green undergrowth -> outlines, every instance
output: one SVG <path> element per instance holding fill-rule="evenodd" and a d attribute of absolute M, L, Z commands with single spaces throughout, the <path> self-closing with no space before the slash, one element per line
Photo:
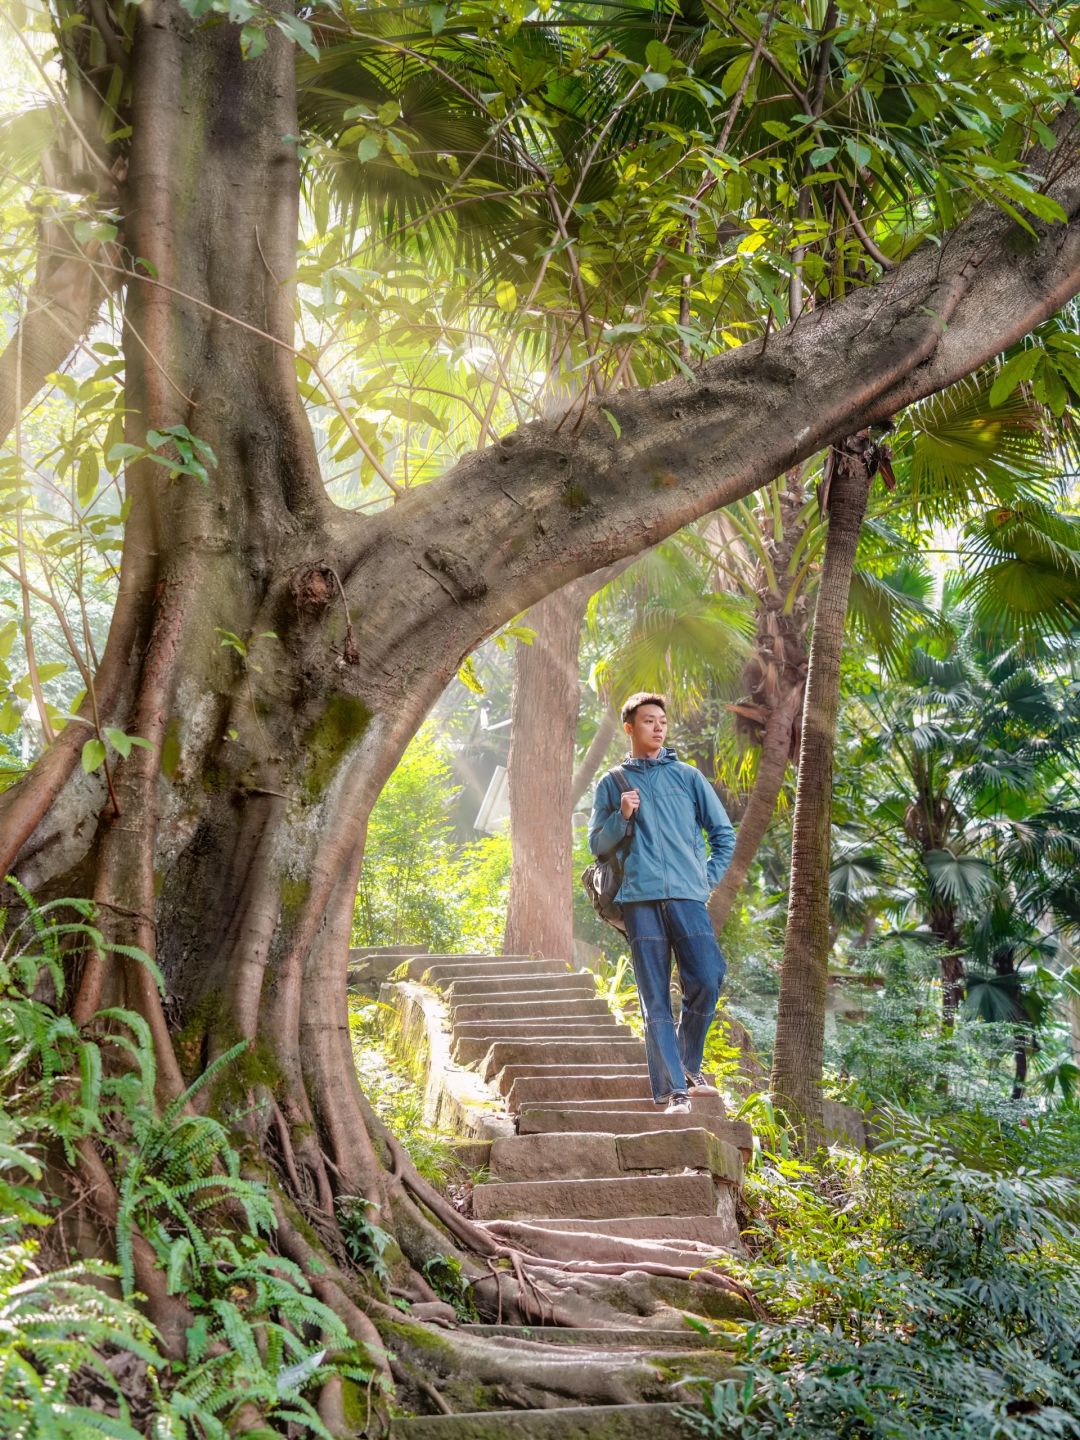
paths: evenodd
<path fill-rule="evenodd" d="M 240 1423 L 249 1434 L 330 1437 L 314 1406 L 325 1380 L 339 1375 L 347 1395 L 365 1411 L 379 1384 L 377 1372 L 334 1313 L 316 1299 L 299 1268 L 275 1251 L 275 1216 L 265 1186 L 241 1173 L 241 1157 L 222 1123 L 186 1112 L 188 1100 L 235 1061 L 241 1046 L 223 1056 L 177 1101 L 162 1112 L 156 1105 L 153 1049 L 144 1020 L 119 1007 L 103 1010 L 79 1029 L 63 1010 L 67 969 L 83 952 L 107 950 L 124 961 L 153 968 L 147 956 L 133 949 L 107 946 L 85 901 L 58 901 L 39 906 L 11 879 L 21 901 L 20 919 L 0 911 L 0 1430 L 6 1440 L 86 1440 L 100 1434 L 118 1440 L 226 1440 Z M 65 1253 L 73 1207 L 83 1191 L 77 1163 L 81 1146 L 93 1145 L 117 1186 L 119 1209 L 110 1255 L 83 1259 Z M 151 1247 L 153 1268 L 190 1313 L 183 1361 L 166 1359 L 161 1340 L 140 1309 L 134 1249 L 137 1234 Z"/>
<path fill-rule="evenodd" d="M 795 1435 L 805 1440 L 1073 1440 L 1080 1432 L 1080 1112 L 1073 1105 L 1009 1121 L 977 1111 L 926 1120 L 895 1110 L 880 1112 L 877 1123 L 886 1137 L 870 1155 L 834 1151 L 820 1167 L 802 1163 L 774 1142 L 782 1132 L 760 1105 L 757 1122 L 767 1138 L 748 1174 L 745 1197 L 753 1217 L 745 1235 L 752 1255 L 744 1274 L 770 1318 L 747 1329 L 737 1356 L 741 1379 L 701 1383 L 704 1409 L 687 1417 L 707 1439 L 772 1440 Z"/>
<path fill-rule="evenodd" d="M 421 1175 L 435 1185 L 444 1187 L 458 1168 L 451 1140 L 423 1122 L 424 1098 L 422 1089 L 387 1042 L 386 1029 L 393 1013 L 381 1002 L 350 994 L 349 1001 L 349 1021 L 354 1059 L 361 1085 L 376 1114 L 404 1147 Z"/>

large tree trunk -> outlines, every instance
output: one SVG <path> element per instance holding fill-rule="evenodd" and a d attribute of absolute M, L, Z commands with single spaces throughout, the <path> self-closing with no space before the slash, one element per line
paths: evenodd
<path fill-rule="evenodd" d="M 829 949 L 829 877 L 833 759 L 840 686 L 840 666 L 852 571 L 872 473 L 861 435 L 837 449 L 828 494 L 829 529 L 815 609 L 800 747 L 787 924 L 782 965 L 771 1088 L 775 1096 L 801 1128 L 805 1144 L 814 1149 L 822 1134 L 822 1077 Z"/>
<path fill-rule="evenodd" d="M 582 620 L 596 581 L 587 576 L 544 599 L 529 611 L 524 622 L 537 631 L 533 644 L 517 646 L 512 703 L 511 745 L 508 764 L 512 865 L 504 946 L 505 952 L 571 959 L 573 936 L 572 881 L 572 797 L 573 759 L 580 700 L 579 651 Z"/>
<path fill-rule="evenodd" d="M 261 57 L 242 61 L 237 28 L 220 19 L 196 26 L 176 0 L 158 0 L 139 9 L 131 65 L 131 130 L 124 238 L 140 267 L 128 277 L 126 340 L 128 441 L 184 424 L 219 457 L 208 485 L 141 460 L 127 474 L 129 510 L 119 599 L 95 688 L 102 721 L 151 742 L 114 763 L 117 812 L 100 777 L 79 770 L 80 726 L 71 726 L 24 782 L 0 798 L 0 863 L 40 893 L 93 895 L 106 938 L 140 946 L 157 959 L 166 980 L 167 1006 L 142 968 L 103 952 L 85 966 L 74 1006 L 77 1021 L 115 997 L 148 1019 L 164 1097 L 240 1038 L 253 1042 L 238 1111 L 306 1215 L 328 1226 L 336 1195 L 367 1196 L 417 1267 L 437 1252 L 496 1256 L 498 1247 L 433 1195 L 373 1120 L 356 1083 L 344 1020 L 349 927 L 370 807 L 415 730 L 468 651 L 496 627 L 571 581 L 643 548 L 762 484 L 828 443 L 971 371 L 1080 290 L 1080 224 L 1041 225 L 1021 251 L 1009 244 L 1011 221 L 994 210 L 974 211 L 942 248 L 917 252 L 883 282 L 802 318 L 798 326 L 709 361 L 695 377 L 616 395 L 585 412 L 576 428 L 531 424 L 370 518 L 342 511 L 327 500 L 295 380 L 293 292 L 298 194 L 293 49 L 272 25 Z M 279 1242 L 365 1339 L 364 1317 L 282 1206 Z M 482 1269 L 489 1294 L 506 1292 L 508 1315 L 538 1316 L 508 1275 Z M 1080 206 L 1079 167 L 1069 161 L 1052 189 L 1071 217 Z M 138 1278 L 163 1324 L 168 1296 L 153 1275 Z M 431 1296 L 413 1269 L 409 1293 Z M 1062 155 L 1073 142 L 1064 120 Z"/>

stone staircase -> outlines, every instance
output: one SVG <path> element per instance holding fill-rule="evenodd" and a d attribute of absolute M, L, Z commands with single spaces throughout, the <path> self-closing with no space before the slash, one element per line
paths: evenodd
<path fill-rule="evenodd" d="M 728 1118 L 720 1097 L 695 1097 L 689 1115 L 667 1116 L 651 1100 L 643 1042 L 598 999 L 591 974 L 573 971 L 566 962 L 521 956 L 416 955 L 397 973 L 438 992 L 446 1006 L 453 1060 L 475 1068 L 502 1098 L 517 1130 L 490 1141 L 487 1180 L 472 1189 L 473 1217 L 495 1236 L 523 1250 L 562 1261 L 591 1261 L 632 1271 L 645 1265 L 699 1270 L 741 1251 L 736 1214 L 737 1195 L 753 1138 L 748 1125 Z M 552 1440 L 683 1440 L 692 1433 L 678 1403 L 655 1401 L 650 1394 L 642 1403 L 511 1411 L 494 1409 L 396 1420 L 391 1433 L 400 1440 L 502 1440 L 510 1435 Z M 499 1335 L 543 1349 L 571 1346 L 582 1361 L 610 1351 L 665 1352 L 658 1392 L 680 1394 L 684 1406 L 694 1392 L 678 1390 L 675 1375 L 701 1373 L 701 1358 L 692 1356 L 701 1340 L 670 1308 L 654 1329 L 647 1318 L 612 1329 L 558 1330 L 551 1327 L 468 1326 L 476 1335 Z M 735 1319 L 729 1292 L 702 1285 L 704 1314 Z"/>

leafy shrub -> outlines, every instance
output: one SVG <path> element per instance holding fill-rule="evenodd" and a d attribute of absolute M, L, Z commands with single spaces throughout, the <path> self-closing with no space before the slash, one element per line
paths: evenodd
<path fill-rule="evenodd" d="M 388 1011 L 381 1003 L 365 1001 L 350 995 L 349 1018 L 354 1058 L 362 1087 L 376 1114 L 405 1148 L 420 1174 L 435 1185 L 443 1185 L 453 1165 L 452 1144 L 423 1121 L 424 1099 L 421 1089 L 396 1058 L 386 1043 L 383 1028 Z"/>
<path fill-rule="evenodd" d="M 450 808 L 458 793 L 442 744 L 429 725 L 417 734 L 381 793 L 369 820 L 363 868 L 354 911 L 353 940 L 354 945 L 419 944 L 436 951 L 496 950 L 501 947 L 510 869 L 509 836 L 490 836 L 462 846 L 454 842 Z"/>
<path fill-rule="evenodd" d="M 704 1388 L 705 1408 L 692 1420 L 702 1434 L 764 1440 L 793 1435 L 808 1440 L 1033 1440 L 1037 1437 L 1074 1437 L 1080 1429 L 1080 1129 L 1075 1112 L 1052 1112 L 1035 1124 L 1005 1125 L 981 1114 L 931 1122 L 893 1115 L 894 1136 L 871 1157 L 851 1157 L 822 1177 L 796 1162 L 762 1165 L 750 1181 L 762 1258 L 751 1266 L 751 1282 L 777 1318 L 748 1330 L 743 1347 L 744 1378 Z"/>

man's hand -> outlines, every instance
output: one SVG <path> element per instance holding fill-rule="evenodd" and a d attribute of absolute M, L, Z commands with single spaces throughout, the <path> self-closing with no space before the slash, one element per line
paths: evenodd
<path fill-rule="evenodd" d="M 621 813 L 625 819 L 629 820 L 640 806 L 640 795 L 636 788 L 622 793 L 620 805 Z"/>

